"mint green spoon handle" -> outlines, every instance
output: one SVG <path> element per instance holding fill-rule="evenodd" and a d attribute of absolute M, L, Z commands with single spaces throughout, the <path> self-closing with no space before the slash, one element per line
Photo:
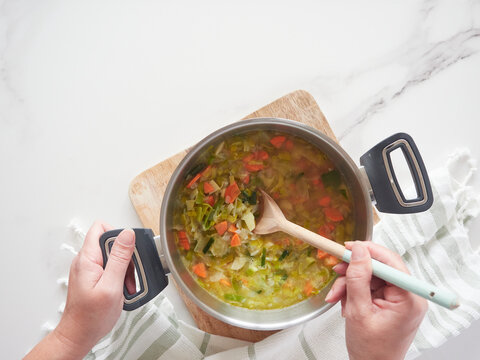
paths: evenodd
<path fill-rule="evenodd" d="M 458 295 L 448 290 L 439 288 L 429 283 L 419 279 L 400 271 L 374 259 L 372 259 L 372 269 L 375 276 L 384 280 L 391 284 L 413 293 L 449 309 L 456 309 L 459 305 Z M 345 250 L 343 254 L 342 260 L 350 264 L 351 254 L 351 250 Z"/>

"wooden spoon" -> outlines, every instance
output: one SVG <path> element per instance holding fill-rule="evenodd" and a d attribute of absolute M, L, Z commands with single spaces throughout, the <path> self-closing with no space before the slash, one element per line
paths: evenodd
<path fill-rule="evenodd" d="M 351 252 L 342 245 L 315 233 L 287 220 L 279 207 L 271 197 L 265 191 L 260 190 L 262 195 L 261 206 L 261 215 L 257 221 L 254 233 L 261 235 L 282 231 L 296 238 L 298 238 L 348 263 L 350 262 Z M 423 297 L 429 300 L 449 309 L 456 309 L 459 305 L 458 296 L 454 293 L 445 289 L 440 289 L 431 284 L 400 271 L 372 258 L 372 270 L 374 275 L 394 285 Z"/>

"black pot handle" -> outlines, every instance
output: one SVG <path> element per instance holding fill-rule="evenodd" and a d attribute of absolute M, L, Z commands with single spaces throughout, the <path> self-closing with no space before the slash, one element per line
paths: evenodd
<path fill-rule="evenodd" d="M 153 230 L 139 228 L 133 230 L 135 233 L 135 249 L 132 257 L 140 286 L 140 290 L 133 294 L 129 294 L 125 286 L 123 290 L 124 294 L 124 304 L 123 309 L 127 311 L 132 311 L 145 304 L 159 294 L 168 284 L 168 279 L 161 264 L 155 244 Z M 107 231 L 101 236 L 99 241 L 103 259 L 103 267 L 105 268 L 112 246 L 116 238 L 123 229 L 115 229 L 117 230 Z"/>
<path fill-rule="evenodd" d="M 428 175 L 421 156 L 414 141 L 408 134 L 402 133 L 397 133 L 384 140 L 369 150 L 360 158 L 360 162 L 364 167 L 371 185 L 376 202 L 377 209 L 382 212 L 402 214 L 421 212 L 430 208 L 433 202 L 433 195 Z M 416 198 L 407 200 L 404 195 L 400 187 L 392 165 L 390 153 L 397 148 L 400 148 L 408 164 L 415 186 L 417 194 Z"/>

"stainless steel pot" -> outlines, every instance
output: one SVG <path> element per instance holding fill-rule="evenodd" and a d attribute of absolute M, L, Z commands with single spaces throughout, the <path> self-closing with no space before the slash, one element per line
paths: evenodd
<path fill-rule="evenodd" d="M 209 314 L 229 324 L 245 328 L 259 330 L 273 330 L 286 328 L 311 319 L 327 311 L 332 305 L 325 302 L 324 298 L 331 287 L 331 283 L 315 296 L 287 308 L 271 310 L 254 310 L 233 306 L 219 300 L 197 284 L 181 261 L 174 239 L 172 228 L 172 219 L 175 201 L 175 197 L 185 178 L 195 165 L 200 155 L 209 147 L 219 143 L 230 136 L 257 130 L 272 130 L 288 133 L 303 138 L 316 146 L 327 155 L 343 175 L 354 197 L 355 231 L 355 239 L 370 240 L 373 226 L 372 200 L 379 211 L 395 213 L 408 213 L 424 211 L 430 207 L 433 201 L 433 197 L 427 173 L 420 155 L 411 137 L 406 134 L 396 134 L 378 144 L 361 157 L 360 162 L 363 166 L 359 168 L 343 149 L 338 144 L 322 133 L 299 122 L 275 118 L 259 118 L 238 122 L 219 129 L 202 140 L 185 156 L 172 175 L 164 195 L 161 209 L 159 234 L 161 247 L 157 253 L 152 231 L 148 229 L 134 229 L 136 234 L 136 249 L 133 257 L 140 285 L 140 290 L 130 296 L 124 288 L 125 301 L 124 310 L 133 310 L 146 303 L 167 286 L 168 280 L 164 273 L 170 272 L 181 289 L 202 309 Z M 405 198 L 396 178 L 389 153 L 397 148 L 401 148 L 408 164 L 417 190 L 417 198 L 409 200 Z M 114 230 L 103 235 L 100 240 L 105 265 L 112 243 L 121 230 Z"/>

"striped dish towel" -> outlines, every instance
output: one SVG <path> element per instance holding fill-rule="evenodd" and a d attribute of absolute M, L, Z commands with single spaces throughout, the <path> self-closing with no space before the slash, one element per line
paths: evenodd
<path fill-rule="evenodd" d="M 431 179 L 435 200 L 431 209 L 425 213 L 410 215 L 384 215 L 381 221 L 374 229 L 373 240 L 401 254 L 412 274 L 437 285 L 453 290 L 461 296 L 461 307 L 453 311 L 446 310 L 432 303 L 412 345 L 406 359 L 413 359 L 426 349 L 439 346 L 449 338 L 458 334 L 480 316 L 480 254 L 472 250 L 465 225 L 469 219 L 478 215 L 480 208 L 480 200 L 467 183 L 476 168 L 467 151 L 457 151 L 448 161 L 447 166 L 431 173 Z M 344 320 L 340 314 L 340 305 L 336 305 L 325 314 L 304 324 L 284 330 L 254 344 L 206 333 L 179 320 L 169 300 L 161 294 L 143 308 L 130 312 L 123 312 L 114 329 L 93 348 L 86 359 L 209 359 L 303 359 L 348 359 L 345 345 Z M 463 167 L 464 176 L 459 176 L 460 171 Z"/>

